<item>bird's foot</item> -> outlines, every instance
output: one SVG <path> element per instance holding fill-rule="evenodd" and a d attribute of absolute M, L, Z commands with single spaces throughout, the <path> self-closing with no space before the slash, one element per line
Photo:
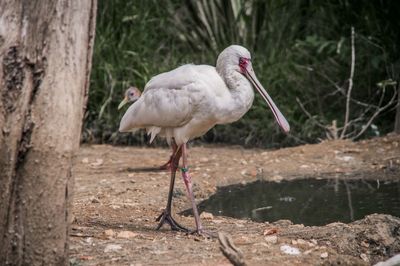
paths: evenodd
<path fill-rule="evenodd" d="M 157 230 L 158 230 L 166 223 L 168 223 L 173 231 L 187 232 L 186 233 L 190 232 L 190 230 L 176 222 L 173 218 L 170 213 L 165 210 L 158 216 L 159 217 L 155 220 L 159 223 L 156 229 Z"/>

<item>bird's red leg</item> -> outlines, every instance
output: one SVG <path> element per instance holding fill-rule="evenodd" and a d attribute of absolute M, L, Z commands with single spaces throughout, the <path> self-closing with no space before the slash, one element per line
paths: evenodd
<path fill-rule="evenodd" d="M 172 230 L 185 232 L 189 232 L 190 231 L 186 228 L 182 226 L 173 219 L 171 214 L 173 193 L 176 171 L 178 167 L 180 158 L 182 153 L 181 149 L 177 150 L 176 145 L 174 147 L 175 152 L 171 155 L 171 175 L 169 191 L 167 205 L 163 212 L 159 215 L 156 221 L 160 221 L 156 229 L 157 231 L 161 228 L 164 223 L 168 223 L 171 227 Z"/>
<path fill-rule="evenodd" d="M 171 170 L 171 164 L 174 156 L 177 150 L 177 146 L 173 141 L 172 143 L 172 153 L 169 160 L 164 164 L 159 167 L 160 170 Z"/>
<path fill-rule="evenodd" d="M 186 144 L 187 143 L 183 144 L 181 149 L 182 151 L 183 166 L 182 169 L 182 175 L 188 194 L 188 196 L 192 204 L 192 207 L 196 225 L 196 230 L 195 232 L 199 234 L 203 234 L 204 232 L 201 223 L 200 218 L 193 193 L 192 186 L 191 178 L 189 174 L 187 159 L 187 149 Z"/>

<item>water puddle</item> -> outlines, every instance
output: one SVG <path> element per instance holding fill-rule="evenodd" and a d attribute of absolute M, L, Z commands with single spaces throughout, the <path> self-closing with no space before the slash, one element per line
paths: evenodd
<path fill-rule="evenodd" d="M 208 199 L 199 204 L 200 211 L 210 212 L 214 214 L 239 218 L 247 218 L 260 222 L 267 221 L 271 222 L 281 219 L 288 219 L 295 223 L 301 223 L 305 225 L 323 225 L 338 221 L 346 223 L 362 218 L 366 215 L 375 213 L 391 214 L 400 218 L 400 181 L 368 181 L 364 180 L 316 179 L 303 179 L 301 180 L 274 182 L 265 182 L 259 181 L 244 185 L 235 185 L 219 188 L 217 192 Z"/>

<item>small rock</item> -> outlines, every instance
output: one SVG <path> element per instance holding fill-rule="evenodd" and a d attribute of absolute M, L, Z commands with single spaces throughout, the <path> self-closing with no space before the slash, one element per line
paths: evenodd
<path fill-rule="evenodd" d="M 394 256 L 385 261 L 382 261 L 375 264 L 374 266 L 392 266 L 399 265 L 400 261 L 400 254 L 398 254 Z"/>
<path fill-rule="evenodd" d="M 109 230 L 105 230 L 103 233 L 105 236 L 110 238 L 114 236 L 115 232 L 111 229 L 107 229 Z"/>
<path fill-rule="evenodd" d="M 246 160 L 241 160 L 241 164 L 243 165 L 247 165 L 248 164 Z"/>
<path fill-rule="evenodd" d="M 367 255 L 363 253 L 361 255 L 360 253 L 360 258 L 364 260 L 365 262 L 369 262 L 369 259 Z"/>
<path fill-rule="evenodd" d="M 285 219 L 280 219 L 282 220 L 278 220 L 272 223 L 273 225 L 283 227 L 287 227 L 294 224 L 293 223 L 293 222 L 289 220 Z"/>
<path fill-rule="evenodd" d="M 369 247 L 369 243 L 364 241 L 362 241 L 361 244 L 361 246 L 368 248 Z"/>
<path fill-rule="evenodd" d="M 263 234 L 264 236 L 269 235 L 276 234 L 278 232 L 278 228 L 268 228 L 264 230 Z"/>
<path fill-rule="evenodd" d="M 288 245 L 284 245 L 280 247 L 281 252 L 282 252 L 289 255 L 297 255 L 301 254 L 300 250 L 298 248 L 292 247 Z"/>
<path fill-rule="evenodd" d="M 103 164 L 104 160 L 103 162 L 103 159 L 99 158 L 97 159 L 96 160 L 96 161 L 92 163 L 91 164 L 92 167 L 97 167 Z"/>
<path fill-rule="evenodd" d="M 337 156 L 336 158 L 345 162 L 349 162 L 355 159 L 353 158 L 355 157 L 349 156 L 342 156 L 344 157 Z"/>
<path fill-rule="evenodd" d="M 122 249 L 122 247 L 120 245 L 110 244 L 106 246 L 104 250 L 105 253 L 110 252 L 114 252 Z"/>
<path fill-rule="evenodd" d="M 305 251 L 304 250 L 303 254 L 306 255 L 310 254 L 313 250 L 314 249 L 310 249 Z"/>
<path fill-rule="evenodd" d="M 100 203 L 99 199 L 98 199 L 95 197 L 91 197 L 90 200 L 91 198 L 91 203 Z"/>
<path fill-rule="evenodd" d="M 269 235 L 264 238 L 267 243 L 276 244 L 278 241 L 278 237 L 275 235 Z"/>
<path fill-rule="evenodd" d="M 309 245 L 309 242 L 306 241 L 302 239 L 297 239 L 297 243 L 300 245 Z"/>
<path fill-rule="evenodd" d="M 292 240 L 291 243 L 293 245 L 297 245 L 298 244 L 297 240 Z"/>
<path fill-rule="evenodd" d="M 284 178 L 280 175 L 276 175 L 272 176 L 271 180 L 275 182 L 281 182 L 283 179 Z"/>
<path fill-rule="evenodd" d="M 326 252 L 324 252 L 320 254 L 320 257 L 324 259 L 328 257 L 328 253 Z"/>
<path fill-rule="evenodd" d="M 200 215 L 201 220 L 202 219 L 209 220 L 213 220 L 214 218 L 212 213 L 204 212 L 203 211 Z"/>
<path fill-rule="evenodd" d="M 86 157 L 82 159 L 82 163 L 86 164 L 89 163 L 89 158 Z"/>
<path fill-rule="evenodd" d="M 138 234 L 131 231 L 122 231 L 117 234 L 117 238 L 123 238 L 127 239 L 136 237 Z"/>

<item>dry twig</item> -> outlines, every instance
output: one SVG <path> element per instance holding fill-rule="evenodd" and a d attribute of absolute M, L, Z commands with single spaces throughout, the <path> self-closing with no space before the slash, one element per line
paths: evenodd
<path fill-rule="evenodd" d="M 323 73 L 315 72 L 330 83 L 336 90 L 326 95 L 326 97 L 335 95 L 339 93 L 344 96 L 346 100 L 345 115 L 343 123 L 343 127 L 338 127 L 336 120 L 333 120 L 331 125 L 324 124 L 318 121 L 305 107 L 304 103 L 302 103 L 299 98 L 295 98 L 302 110 L 307 116 L 311 120 L 319 127 L 325 129 L 326 133 L 328 139 L 350 139 L 355 140 L 365 133 L 377 116 L 395 104 L 397 93 L 395 90 L 390 100 L 383 107 L 382 105 L 386 96 L 385 84 L 377 86 L 383 87 L 379 102 L 377 105 L 372 103 L 362 102 L 352 98 L 353 83 L 355 68 L 355 32 L 354 27 L 351 27 L 351 61 L 350 76 L 348 80 L 348 89 L 346 91 L 340 86 Z M 352 103 L 364 107 L 361 113 L 355 118 L 350 120 L 350 104 Z M 353 126 L 354 124 L 366 121 L 365 125 L 363 125 L 361 129 Z M 352 132 L 348 132 L 349 128 L 353 128 Z M 393 85 L 397 83 L 390 83 L 386 85 Z M 369 117 L 367 116 L 372 110 L 372 113 Z"/>
<path fill-rule="evenodd" d="M 225 257 L 234 265 L 237 266 L 244 266 L 246 265 L 242 251 L 236 247 L 233 243 L 232 239 L 227 235 L 223 233 L 219 232 L 218 237 L 220 245 L 220 249 Z"/>
<path fill-rule="evenodd" d="M 349 81 L 349 87 L 347 92 L 346 103 L 346 109 L 344 127 L 341 133 L 340 138 L 343 139 L 345 135 L 349 123 L 350 109 L 350 105 L 351 93 L 353 86 L 353 82 L 355 63 L 355 53 L 354 36 L 355 34 L 354 27 L 351 27 L 351 67 Z"/>

